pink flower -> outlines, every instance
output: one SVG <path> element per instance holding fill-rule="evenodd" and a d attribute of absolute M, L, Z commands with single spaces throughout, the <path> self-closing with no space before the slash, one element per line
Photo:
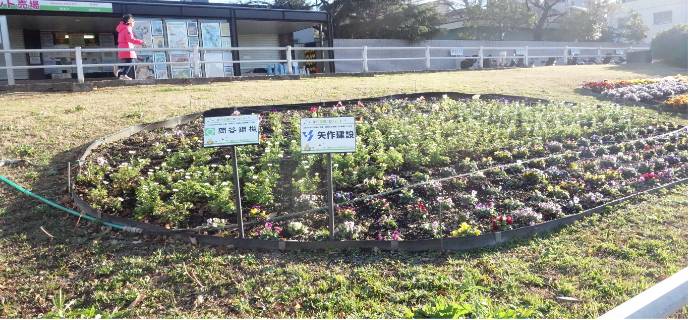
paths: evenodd
<path fill-rule="evenodd" d="M 314 113 L 318 112 L 318 107 L 316 106 L 312 106 L 313 107 L 310 107 L 309 111 L 311 112 L 309 113 Z"/>
<path fill-rule="evenodd" d="M 266 230 L 267 229 L 272 229 L 273 226 L 271 222 L 266 222 L 264 226 Z"/>
<path fill-rule="evenodd" d="M 376 238 L 379 242 L 380 241 L 384 240 L 384 238 L 379 231 L 378 233 L 377 231 Z"/>
<path fill-rule="evenodd" d="M 402 239 L 401 235 L 399 231 L 399 230 L 394 230 L 391 236 L 392 240 L 397 241 L 403 240 Z"/>
<path fill-rule="evenodd" d="M 358 107 L 364 107 L 365 106 L 363 102 L 362 101 L 358 101 L 357 104 Z"/>

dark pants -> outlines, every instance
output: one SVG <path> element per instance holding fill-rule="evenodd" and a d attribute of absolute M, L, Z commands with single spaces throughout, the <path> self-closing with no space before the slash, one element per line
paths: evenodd
<path fill-rule="evenodd" d="M 117 76 L 118 77 L 122 75 L 126 75 L 133 79 L 134 79 L 135 75 L 134 74 L 134 66 L 123 66 L 118 69 Z M 125 58 L 127 59 L 121 59 L 121 62 L 126 63 L 133 63 L 135 59 L 129 58 Z"/>

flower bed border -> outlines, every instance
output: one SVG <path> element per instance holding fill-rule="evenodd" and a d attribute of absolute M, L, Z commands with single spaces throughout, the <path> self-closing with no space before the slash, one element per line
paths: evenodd
<path fill-rule="evenodd" d="M 71 194 L 72 201 L 81 211 L 105 221 L 124 225 L 130 227 L 130 231 L 143 234 L 172 237 L 195 244 L 245 249 L 296 250 L 369 249 L 415 251 L 463 251 L 491 247 L 507 242 L 529 238 L 541 234 L 549 233 L 617 204 L 642 194 L 653 192 L 687 182 L 686 178 L 660 186 L 635 193 L 578 213 L 532 226 L 528 226 L 511 230 L 466 237 L 396 241 L 392 240 L 347 240 L 343 241 L 331 240 L 317 241 L 271 240 L 231 238 L 198 234 L 185 230 L 170 230 L 157 225 L 136 221 L 131 219 L 101 214 L 76 193 Z M 89 145 L 78 160 L 80 168 L 94 149 L 104 144 L 124 139 L 140 132 L 163 128 L 170 128 L 187 123 L 201 116 L 212 116 L 227 115 L 238 109 L 259 112 L 278 110 L 305 110 L 316 105 L 324 107 L 335 105 L 340 102 L 347 104 L 362 102 L 376 102 L 393 99 L 416 99 L 421 97 L 438 98 L 445 96 L 454 99 L 510 100 L 524 102 L 529 104 L 549 102 L 543 99 L 496 94 L 478 95 L 450 92 L 423 92 L 425 93 L 403 94 L 372 98 L 297 104 L 219 108 L 171 118 L 161 121 L 148 124 L 136 125 L 96 140 Z"/>

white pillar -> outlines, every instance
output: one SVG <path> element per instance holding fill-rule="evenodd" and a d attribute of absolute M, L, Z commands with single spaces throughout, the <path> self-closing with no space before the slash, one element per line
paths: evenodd
<path fill-rule="evenodd" d="M 293 59 L 292 58 L 292 47 L 287 45 L 286 50 L 287 69 L 288 74 L 293 74 L 294 72 L 292 64 Z"/>
<path fill-rule="evenodd" d="M 565 46 L 565 48 L 563 52 L 564 64 L 565 65 L 569 64 L 568 63 L 568 46 Z"/>
<path fill-rule="evenodd" d="M 529 66 L 529 52 L 528 54 L 529 47 L 527 46 L 525 46 L 524 59 L 524 66 L 527 67 Z"/>
<path fill-rule="evenodd" d="M 0 34 L 2 45 L 3 50 L 11 50 L 11 46 L 9 34 L 9 30 L 6 16 L 0 16 Z M 15 85 L 14 70 L 10 69 L 6 69 L 6 72 L 8 85 Z M 13 67 L 12 54 L 10 53 L 5 53 L 4 56 L 5 63 L 5 67 Z"/>
<path fill-rule="evenodd" d="M 428 46 L 426 46 L 425 51 L 426 65 L 426 69 L 429 70 L 431 69 L 431 60 L 430 47 Z"/>
<path fill-rule="evenodd" d="M 362 51 L 362 67 L 363 73 L 367 73 L 369 72 L 368 63 L 368 51 L 367 46 L 363 46 Z"/>
<path fill-rule="evenodd" d="M 480 46 L 479 51 L 479 67 L 480 69 L 484 67 L 484 61 L 483 46 Z"/>
<path fill-rule="evenodd" d="M 602 56 L 602 49 L 603 48 L 599 47 L 597 49 L 597 62 L 601 62 L 603 61 Z"/>
<path fill-rule="evenodd" d="M 75 50 L 75 59 L 76 63 L 77 75 L 78 83 L 84 83 L 85 80 L 84 77 L 83 61 L 82 54 L 82 48 L 80 47 L 76 47 Z"/>

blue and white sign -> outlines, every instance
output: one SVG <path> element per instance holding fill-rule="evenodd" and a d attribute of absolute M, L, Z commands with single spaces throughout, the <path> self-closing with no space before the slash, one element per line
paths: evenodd
<path fill-rule="evenodd" d="M 450 55 L 453 56 L 464 56 L 464 52 L 463 48 L 451 48 L 450 51 Z"/>
<path fill-rule="evenodd" d="M 259 144 L 260 120 L 258 115 L 241 115 L 239 116 L 208 117 L 204 118 L 204 147 L 214 147 L 238 145 Z"/>
<path fill-rule="evenodd" d="M 304 153 L 351 153 L 356 151 L 356 125 L 354 117 L 336 117 L 334 118 L 305 118 L 301 119 L 301 151 Z"/>

